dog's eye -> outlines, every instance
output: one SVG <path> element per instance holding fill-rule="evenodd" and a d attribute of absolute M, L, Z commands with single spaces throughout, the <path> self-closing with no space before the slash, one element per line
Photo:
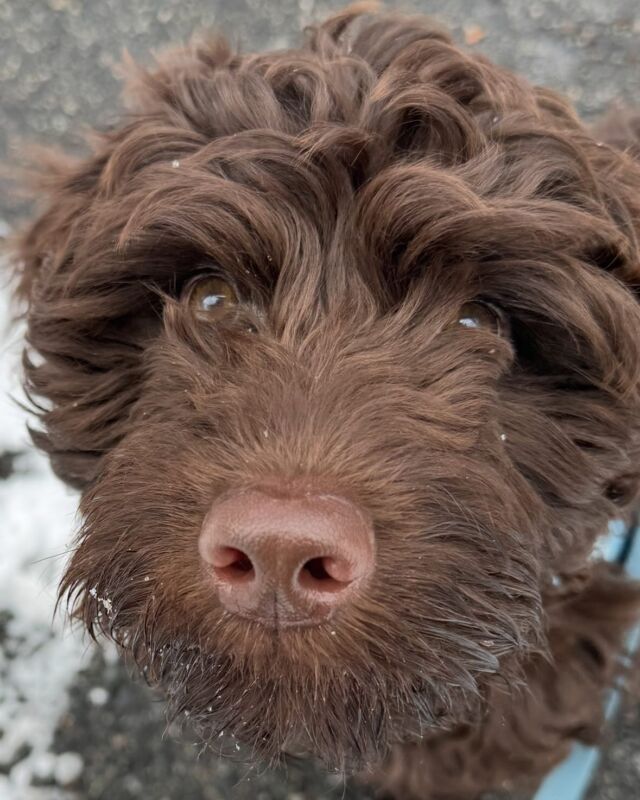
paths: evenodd
<path fill-rule="evenodd" d="M 238 299 L 234 289 L 229 283 L 217 277 L 208 276 L 197 280 L 188 287 L 188 304 L 191 311 L 199 318 L 209 320 L 221 319 L 226 313 L 238 304 Z"/>
<path fill-rule="evenodd" d="M 467 328 L 471 328 L 488 330 L 498 334 L 504 333 L 506 328 L 504 317 L 500 310 L 488 303 L 477 301 L 473 301 L 463 305 L 458 313 L 457 324 Z"/>

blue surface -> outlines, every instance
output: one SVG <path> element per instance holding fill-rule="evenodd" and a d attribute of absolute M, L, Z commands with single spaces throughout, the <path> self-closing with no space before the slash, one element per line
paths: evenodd
<path fill-rule="evenodd" d="M 568 758 L 550 773 L 541 785 L 533 800 L 580 800 L 588 789 L 599 761 L 600 753 L 598 748 L 576 744 Z M 611 522 L 608 534 L 595 548 L 594 557 L 614 561 L 619 560 L 623 553 L 627 539 L 626 525 L 619 521 Z M 637 530 L 631 548 L 624 561 L 625 570 L 630 577 L 640 580 L 640 530 Z M 621 698 L 619 690 L 612 690 L 606 701 L 606 712 L 607 718 L 613 717 L 618 709 Z M 640 625 L 630 633 L 627 642 L 628 653 L 634 653 L 640 646 Z"/>

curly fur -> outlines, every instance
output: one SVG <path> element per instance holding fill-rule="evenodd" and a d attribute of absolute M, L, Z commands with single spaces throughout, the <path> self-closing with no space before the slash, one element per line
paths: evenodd
<path fill-rule="evenodd" d="M 360 4 L 309 30 L 304 48 L 256 55 L 236 56 L 220 38 L 168 53 L 149 71 L 131 65 L 130 112 L 115 129 L 95 136 L 93 154 L 77 161 L 48 157 L 39 184 L 46 206 L 16 242 L 29 328 L 24 375 L 41 420 L 33 436 L 63 480 L 81 489 L 82 530 L 61 589 L 89 630 L 111 636 L 168 697 L 173 714 L 188 713 L 208 743 L 245 743 L 248 758 L 275 761 L 294 746 L 338 769 L 362 770 L 401 800 L 474 797 L 486 788 L 539 779 L 574 739 L 596 735 L 603 692 L 615 677 L 623 634 L 640 612 L 640 592 L 614 571 L 588 560 L 594 540 L 610 519 L 631 508 L 640 483 L 640 308 L 634 295 L 640 281 L 640 167 L 621 147 L 621 127 L 606 145 L 582 125 L 564 99 L 462 50 L 425 18 L 379 13 Z M 375 523 L 378 558 L 375 581 L 333 621 L 319 628 L 269 631 L 223 612 L 204 577 L 196 548 L 199 529 L 213 498 L 230 488 L 272 482 L 329 487 L 362 503 Z M 214 327 L 193 318 L 180 295 L 188 278 L 213 264 L 245 300 L 236 317 Z M 478 298 L 500 307 L 510 320 L 510 335 L 455 326 L 459 307 Z"/>

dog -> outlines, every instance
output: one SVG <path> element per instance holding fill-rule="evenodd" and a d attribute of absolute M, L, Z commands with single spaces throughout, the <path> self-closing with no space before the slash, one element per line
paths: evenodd
<path fill-rule="evenodd" d="M 92 635 L 107 634 L 167 698 L 171 715 L 188 718 L 207 744 L 255 762 L 276 763 L 290 753 L 317 758 L 328 768 L 357 774 L 399 800 L 476 798 L 488 789 L 534 785 L 578 740 L 593 741 L 601 728 L 603 694 L 619 675 L 625 634 L 640 615 L 640 589 L 615 569 L 592 558 L 593 544 L 611 520 L 632 514 L 640 481 L 640 166 L 634 158 L 633 120 L 616 119 L 604 135 L 584 127 L 566 100 L 462 49 L 429 21 L 358 4 L 309 29 L 304 47 L 239 56 L 219 37 L 170 52 L 148 70 L 130 64 L 129 111 L 118 126 L 95 135 L 91 154 L 83 158 L 43 157 L 37 191 L 43 206 L 15 241 L 19 296 L 26 305 L 25 385 L 40 418 L 31 435 L 62 479 L 81 491 L 82 528 L 59 593 Z"/>

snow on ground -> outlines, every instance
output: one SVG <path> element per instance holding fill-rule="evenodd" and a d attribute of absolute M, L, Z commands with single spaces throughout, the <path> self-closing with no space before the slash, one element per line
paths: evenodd
<path fill-rule="evenodd" d="M 46 783 L 64 786 L 72 783 L 82 768 L 81 758 L 74 753 L 54 754 L 49 751 L 56 725 L 67 705 L 67 690 L 88 658 L 86 645 L 78 632 L 70 631 L 61 614 L 53 617 L 57 586 L 76 524 L 77 497 L 53 476 L 45 459 L 31 449 L 26 430 L 27 415 L 14 401 L 20 396 L 18 366 L 21 332 L 11 325 L 6 270 L 0 268 L 0 454 L 7 451 L 22 453 L 16 460 L 13 473 L 7 480 L 0 480 L 0 800 L 52 800 L 66 795 L 58 788 L 31 785 Z"/>

